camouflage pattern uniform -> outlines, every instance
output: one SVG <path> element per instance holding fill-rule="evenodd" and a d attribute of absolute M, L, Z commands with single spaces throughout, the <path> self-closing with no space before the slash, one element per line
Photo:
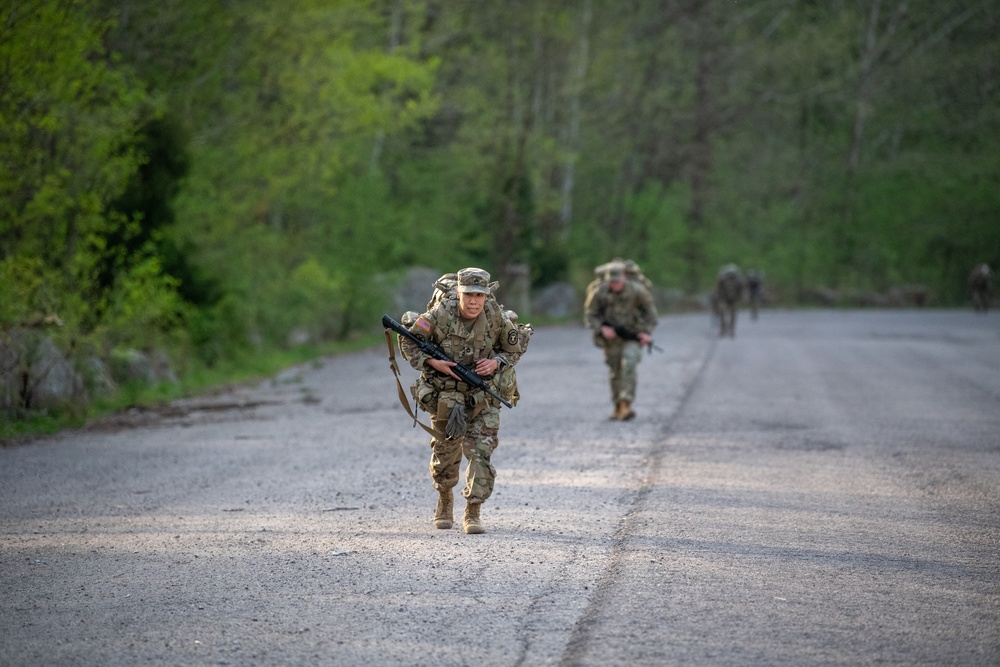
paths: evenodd
<path fill-rule="evenodd" d="M 591 291 L 584 306 L 586 326 L 593 330 L 593 343 L 604 350 L 605 361 L 609 368 L 611 397 L 616 410 L 611 419 L 625 420 L 635 416 L 630 407 L 636 396 L 637 367 L 642 355 L 642 347 L 637 340 L 624 340 L 619 336 L 608 340 L 602 335 L 600 329 L 605 324 L 622 327 L 634 333 L 651 333 L 656 326 L 658 317 L 653 298 L 649 290 L 640 282 L 626 279 L 623 267 L 614 266 L 607 270 L 607 281 L 602 282 Z M 613 291 L 608 281 L 618 279 L 625 280 L 621 291 Z M 624 402 L 625 406 L 623 413 L 620 406 Z"/>
<path fill-rule="evenodd" d="M 975 266 L 970 274 L 968 282 L 973 302 L 975 312 L 987 312 L 992 298 L 992 273 L 990 268 L 987 264 L 983 263 Z"/>
<path fill-rule="evenodd" d="M 737 311 L 737 306 L 742 298 L 744 287 L 744 277 L 739 268 L 734 264 L 727 264 L 720 269 L 716 283 L 714 298 L 720 321 L 720 336 L 734 337 Z"/>
<path fill-rule="evenodd" d="M 749 294 L 749 298 L 751 310 L 751 319 L 757 320 L 759 308 L 762 298 L 762 287 L 763 279 L 761 273 L 755 270 L 747 271 L 746 282 Z"/>
<path fill-rule="evenodd" d="M 413 342 L 401 337 L 399 343 L 404 356 L 421 375 L 412 389 L 420 407 L 431 415 L 432 426 L 442 434 L 449 432 L 449 418 L 456 405 L 465 411 L 464 433 L 451 437 L 431 437 L 430 470 L 434 486 L 444 498 L 447 493 L 447 518 L 438 523 L 444 510 L 439 506 L 434 522 L 441 528 L 451 528 L 451 495 L 460 478 L 460 467 L 463 456 L 468 460 L 465 486 L 462 493 L 468 504 L 477 506 L 475 510 L 478 519 L 478 506 L 491 497 L 497 473 L 491 463 L 491 455 L 497 447 L 500 422 L 500 404 L 482 391 L 438 372 L 424 363 L 429 359 Z M 491 295 L 486 301 L 482 312 L 473 321 L 465 321 L 461 316 L 457 297 L 443 299 L 417 318 L 408 329 L 417 337 L 437 343 L 452 360 L 473 370 L 477 360 L 485 358 L 498 359 L 500 367 L 493 377 L 517 363 L 523 351 L 518 325 L 511 320 L 511 311 L 505 312 Z M 470 268 L 457 272 L 458 289 L 488 294 L 497 283 L 490 284 L 489 274 L 482 269 Z"/>

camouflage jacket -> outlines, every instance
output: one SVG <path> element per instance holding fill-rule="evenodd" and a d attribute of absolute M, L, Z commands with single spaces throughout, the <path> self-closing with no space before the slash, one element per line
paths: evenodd
<path fill-rule="evenodd" d="M 727 303 L 737 303 L 742 299 L 745 283 L 743 275 L 736 270 L 724 271 L 717 279 L 715 293 L 717 298 Z"/>
<path fill-rule="evenodd" d="M 494 300 L 487 300 L 483 310 L 475 320 L 467 322 L 460 317 L 457 300 L 444 300 L 419 316 L 409 329 L 416 337 L 437 343 L 452 360 L 473 370 L 477 360 L 485 358 L 498 358 L 502 367 L 512 366 L 517 363 L 524 351 L 526 340 L 522 341 L 519 329 Z M 413 341 L 401 337 L 399 342 L 402 353 L 414 368 L 429 376 L 441 375 L 424 363 L 431 357 L 422 352 Z"/>
<path fill-rule="evenodd" d="M 613 292 L 606 282 L 598 286 L 589 297 L 585 305 L 585 322 L 588 327 L 596 331 L 605 323 L 624 327 L 636 333 L 651 333 L 657 324 L 657 313 L 651 293 L 640 283 L 628 280 L 620 292 Z"/>

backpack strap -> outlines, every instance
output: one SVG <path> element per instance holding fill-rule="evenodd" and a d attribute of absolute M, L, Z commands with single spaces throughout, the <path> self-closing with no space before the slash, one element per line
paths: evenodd
<path fill-rule="evenodd" d="M 392 344 L 390 331 L 386 328 L 385 333 L 389 355 L 390 367 L 393 372 L 397 386 L 399 400 L 407 412 L 414 422 L 414 426 L 418 425 L 431 435 L 441 440 L 445 440 L 449 437 L 440 431 L 424 424 L 420 422 L 414 410 L 410 408 L 404 391 L 400 381 L 400 373 L 398 365 L 395 358 L 394 346 Z"/>

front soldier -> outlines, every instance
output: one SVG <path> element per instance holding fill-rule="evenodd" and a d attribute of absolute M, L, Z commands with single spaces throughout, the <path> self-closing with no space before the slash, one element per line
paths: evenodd
<path fill-rule="evenodd" d="M 457 362 L 484 378 L 490 378 L 517 362 L 524 350 L 518 327 L 492 296 L 489 272 L 478 268 L 466 268 L 457 272 L 456 296 L 439 300 L 409 326 L 409 331 L 421 339 L 438 343 L 452 362 L 435 359 L 421 351 L 417 344 L 404 337 L 398 341 L 403 355 L 421 375 L 413 389 L 420 407 L 431 415 L 432 426 L 439 433 L 431 438 L 430 472 L 439 496 L 433 522 L 438 529 L 450 529 L 453 524 L 453 488 L 459 483 L 462 455 L 467 459 L 466 482 L 462 494 L 467 501 L 462 526 L 468 535 L 486 532 L 480 517 L 480 506 L 489 498 L 493 490 L 496 472 L 491 463 L 491 455 L 498 445 L 498 433 L 500 422 L 500 403 L 480 390 L 466 384 L 450 370 Z"/>
<path fill-rule="evenodd" d="M 617 421 L 625 421 L 636 417 L 631 405 L 635 398 L 637 381 L 636 368 L 641 358 L 642 347 L 652 345 L 651 333 L 657 324 L 657 313 L 651 292 L 640 282 L 626 279 L 625 264 L 614 262 L 607 266 L 604 280 L 589 294 L 584 307 L 587 326 L 594 331 L 594 343 L 604 349 L 605 361 L 610 371 L 611 396 L 614 410 L 610 418 Z"/>

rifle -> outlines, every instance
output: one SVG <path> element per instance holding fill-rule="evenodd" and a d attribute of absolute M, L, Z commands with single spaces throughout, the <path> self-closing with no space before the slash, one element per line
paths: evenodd
<path fill-rule="evenodd" d="M 605 321 L 601 326 L 608 326 L 614 329 L 616 335 L 624 340 L 633 340 L 638 341 L 639 339 L 638 333 L 620 325 L 616 325 Z M 651 340 L 647 347 L 647 351 L 651 354 L 653 350 L 663 352 L 663 349 L 656 345 Z"/>
<path fill-rule="evenodd" d="M 397 321 L 386 314 L 382 316 L 382 323 L 385 328 L 393 330 L 399 335 L 405 337 L 417 345 L 421 351 L 435 359 L 444 361 L 453 362 L 438 344 L 428 341 L 422 340 L 413 334 Z M 499 401 L 508 408 L 513 408 L 512 404 L 490 388 L 489 383 L 473 371 L 460 364 L 456 363 L 451 368 L 452 372 L 467 384 L 483 391 Z"/>

